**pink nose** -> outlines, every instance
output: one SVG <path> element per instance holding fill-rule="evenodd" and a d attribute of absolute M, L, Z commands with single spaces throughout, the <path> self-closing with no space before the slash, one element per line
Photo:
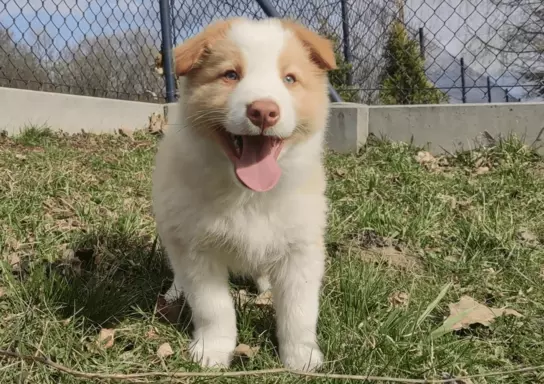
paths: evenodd
<path fill-rule="evenodd" d="M 263 131 L 275 125 L 278 121 L 280 116 L 280 112 L 279 107 L 275 102 L 269 99 L 261 99 L 263 100 L 258 100 L 248 105 L 246 113 L 247 116 L 252 123 L 263 130 Z"/>

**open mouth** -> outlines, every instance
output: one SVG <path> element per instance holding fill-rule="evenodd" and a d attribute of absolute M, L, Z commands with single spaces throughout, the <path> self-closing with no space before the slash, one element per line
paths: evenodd
<path fill-rule="evenodd" d="M 278 165 L 277 160 L 283 146 L 283 140 L 276 137 L 261 135 L 233 135 L 225 130 L 221 130 L 219 141 L 223 149 L 233 164 L 235 169 L 235 173 L 240 182 L 248 188 L 257 192 L 264 192 L 272 189 L 279 181 L 281 174 L 281 169 Z"/>

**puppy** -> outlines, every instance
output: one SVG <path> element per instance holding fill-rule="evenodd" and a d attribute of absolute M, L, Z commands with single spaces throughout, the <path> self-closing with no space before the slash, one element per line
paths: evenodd
<path fill-rule="evenodd" d="M 215 22 L 174 49 L 175 69 L 180 78 L 179 112 L 170 118 L 171 123 L 159 145 L 153 177 L 153 208 L 159 234 L 174 273 L 174 282 L 165 295 L 167 302 L 173 302 L 183 293 L 192 311 L 194 332 L 190 348 L 192 359 L 205 367 L 228 367 L 236 344 L 237 332 L 233 300 L 229 292 L 229 272 L 253 277 L 261 291 L 271 289 L 276 313 L 280 360 L 285 366 L 294 369 L 314 370 L 322 365 L 323 355 L 318 346 L 316 336 L 320 287 L 324 269 L 324 232 L 326 225 L 327 203 L 325 195 L 326 180 L 321 157 L 328 114 L 327 71 L 337 68 L 331 42 L 293 21 L 278 19 L 253 20 L 238 18 Z"/>

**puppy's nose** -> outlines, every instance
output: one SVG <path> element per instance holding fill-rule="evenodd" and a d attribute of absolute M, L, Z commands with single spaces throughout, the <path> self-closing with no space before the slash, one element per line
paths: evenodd
<path fill-rule="evenodd" d="M 280 116 L 280 112 L 279 107 L 275 102 L 269 99 L 261 99 L 253 102 L 247 106 L 246 114 L 250 121 L 255 125 L 263 130 L 263 131 L 275 125 L 278 121 Z"/>

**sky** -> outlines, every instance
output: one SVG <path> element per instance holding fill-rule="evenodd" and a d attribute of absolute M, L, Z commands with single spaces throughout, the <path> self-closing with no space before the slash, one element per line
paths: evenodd
<path fill-rule="evenodd" d="M 0 0 L 0 24 L 13 32 L 16 40 L 22 39 L 32 46 L 36 37 L 44 33 L 48 34 L 57 48 L 61 48 L 67 45 L 76 45 L 86 35 L 97 36 L 139 28 L 147 32 L 158 48 L 160 44 L 160 26 L 158 0 L 140 0 Z M 424 27 L 426 36 L 447 50 L 448 57 L 464 57 L 465 63 L 476 73 L 489 75 L 501 84 L 514 85 L 518 80 L 506 71 L 509 63 L 497 59 L 496 55 L 482 50 L 479 39 L 500 44 L 494 28 L 504 22 L 505 15 L 492 5 L 490 0 L 405 0 L 405 20 L 414 28 Z M 236 14 L 255 15 L 263 15 L 255 1 L 247 0 L 224 0 L 220 6 L 213 6 L 202 0 L 197 5 L 192 1 L 173 0 L 176 29 L 174 36 L 176 43 L 197 32 L 211 20 Z M 325 8 L 337 5 L 337 0 L 313 0 Z M 284 10 L 289 1 L 304 2 L 309 0 L 274 0 L 273 4 L 280 3 Z M 395 4 L 394 0 L 348 0 L 364 3 L 388 2 Z M 513 94 L 520 94 L 522 89 L 513 89 Z M 516 14 L 507 17 L 515 18 Z"/>

